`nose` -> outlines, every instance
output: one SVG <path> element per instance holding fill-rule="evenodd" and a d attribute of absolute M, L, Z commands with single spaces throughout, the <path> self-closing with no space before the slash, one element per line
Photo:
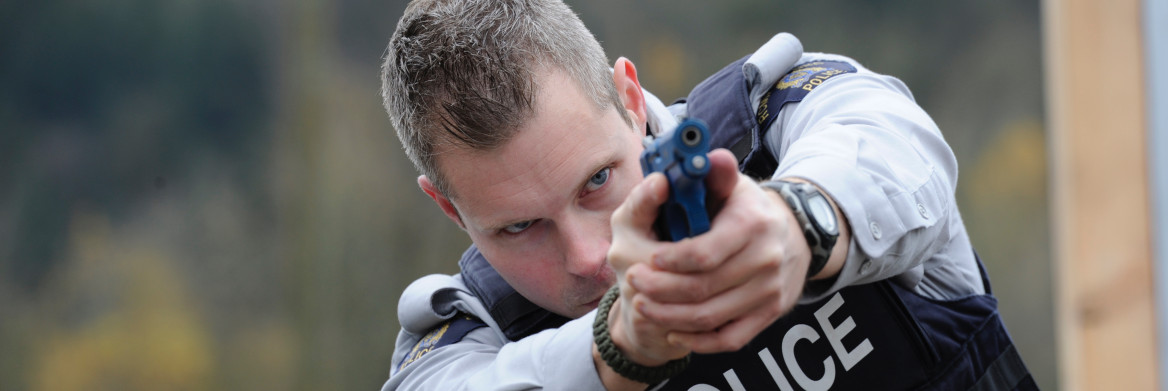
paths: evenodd
<path fill-rule="evenodd" d="M 598 216 L 585 215 L 561 224 L 561 247 L 567 271 L 571 274 L 586 278 L 591 278 L 599 276 L 608 268 L 606 259 L 611 237 L 611 228 L 609 224 L 609 219 Z"/>

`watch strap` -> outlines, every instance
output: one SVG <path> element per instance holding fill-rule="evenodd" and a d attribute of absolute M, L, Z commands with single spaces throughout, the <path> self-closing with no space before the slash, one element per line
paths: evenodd
<path fill-rule="evenodd" d="M 818 189 L 808 183 L 803 183 L 780 180 L 761 182 L 762 186 L 777 192 L 790 208 L 808 244 L 811 254 L 811 260 L 808 267 L 807 278 L 811 278 L 823 270 L 827 263 L 838 236 L 830 234 L 819 229 L 811 220 L 808 214 L 807 196 L 811 194 L 819 193 Z"/>

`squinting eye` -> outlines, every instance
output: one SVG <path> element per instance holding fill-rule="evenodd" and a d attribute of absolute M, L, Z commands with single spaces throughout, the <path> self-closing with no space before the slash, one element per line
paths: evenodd
<path fill-rule="evenodd" d="M 529 220 L 504 227 L 504 231 L 511 234 L 517 234 L 525 230 L 531 226 L 534 222 L 533 220 Z"/>
<path fill-rule="evenodd" d="M 585 187 L 586 191 L 592 192 L 597 190 L 604 186 L 607 182 L 609 178 L 611 172 L 611 168 L 604 168 L 592 176 L 589 180 Z"/>

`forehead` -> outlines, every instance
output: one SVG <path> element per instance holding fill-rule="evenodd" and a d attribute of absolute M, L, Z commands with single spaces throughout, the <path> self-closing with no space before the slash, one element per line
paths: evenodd
<path fill-rule="evenodd" d="M 534 115 L 519 128 L 506 143 L 490 150 L 474 150 L 463 148 L 449 148 L 439 156 L 438 163 L 456 198 L 456 204 L 468 223 L 493 223 L 525 211 L 538 212 L 547 210 L 573 196 L 584 181 L 627 148 L 629 138 L 625 133 L 632 131 L 615 110 L 600 108 L 584 94 L 576 83 L 562 72 L 549 72 L 537 78 L 539 86 L 534 105 Z"/>

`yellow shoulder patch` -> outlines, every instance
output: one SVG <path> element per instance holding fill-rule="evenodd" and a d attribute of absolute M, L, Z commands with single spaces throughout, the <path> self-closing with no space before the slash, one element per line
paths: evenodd
<path fill-rule="evenodd" d="M 768 129 L 775 119 L 773 113 L 777 113 L 785 104 L 802 101 L 811 91 L 829 79 L 844 74 L 857 72 L 856 68 L 847 62 L 830 60 L 821 60 L 819 61 L 812 61 L 799 65 L 794 68 L 763 95 L 756 113 L 756 121 L 762 130 Z"/>
<path fill-rule="evenodd" d="M 461 341 L 463 337 L 471 331 L 487 325 L 479 319 L 469 315 L 459 314 L 459 315 L 447 321 L 440 326 L 435 328 L 420 339 L 403 359 L 398 368 L 399 371 L 404 368 L 409 364 L 416 361 L 435 349 Z"/>

